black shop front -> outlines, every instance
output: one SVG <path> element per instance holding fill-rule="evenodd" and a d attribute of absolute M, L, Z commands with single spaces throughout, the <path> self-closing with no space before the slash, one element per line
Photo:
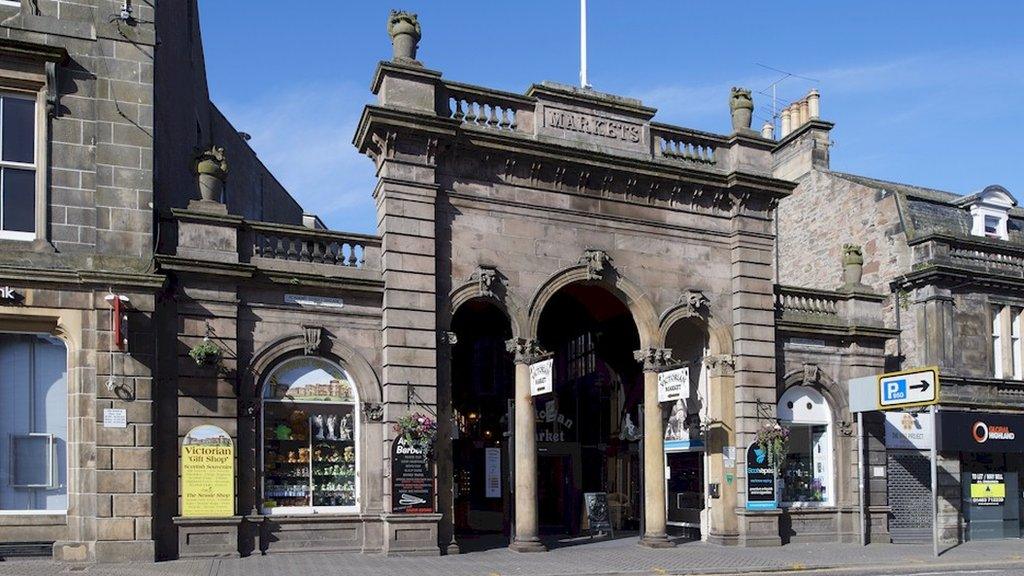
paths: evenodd
<path fill-rule="evenodd" d="M 1024 470 L 1024 415 L 1007 413 L 940 411 L 938 415 L 938 450 L 947 455 L 959 454 L 959 478 L 961 490 L 961 507 L 965 528 L 965 540 L 1019 538 L 1022 533 L 1021 522 L 1024 514 L 1020 480 Z"/>

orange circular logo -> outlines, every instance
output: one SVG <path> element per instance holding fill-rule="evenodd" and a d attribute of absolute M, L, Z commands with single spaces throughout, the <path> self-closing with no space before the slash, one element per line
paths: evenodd
<path fill-rule="evenodd" d="M 988 427 L 983 421 L 977 421 L 972 426 L 972 435 L 976 442 L 980 443 L 984 443 L 988 439 L 989 433 Z"/>

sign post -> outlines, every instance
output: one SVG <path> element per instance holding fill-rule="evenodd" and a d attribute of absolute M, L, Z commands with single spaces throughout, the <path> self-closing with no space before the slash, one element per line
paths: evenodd
<path fill-rule="evenodd" d="M 937 367 L 928 367 L 878 375 L 877 384 L 878 409 L 883 411 L 914 407 L 929 406 L 933 423 L 932 430 L 932 439 L 930 451 L 931 463 L 932 515 L 933 525 L 933 553 L 937 557 L 939 552 L 937 457 L 937 443 L 936 406 L 939 396 L 939 375 Z"/>
<path fill-rule="evenodd" d="M 938 487 L 937 476 L 937 443 L 938 445 L 936 418 L 937 408 L 934 404 L 930 407 L 933 425 L 932 426 L 932 440 L 930 453 L 931 459 L 931 486 L 933 498 L 932 508 L 933 528 L 933 555 L 939 557 L 939 538 L 938 515 L 938 496 L 937 491 Z"/>

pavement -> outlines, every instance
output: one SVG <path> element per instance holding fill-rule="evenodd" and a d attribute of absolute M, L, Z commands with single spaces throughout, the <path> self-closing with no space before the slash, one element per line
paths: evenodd
<path fill-rule="evenodd" d="M 930 576 L 971 572 L 990 576 L 1024 573 L 1024 541 L 1014 540 L 965 543 L 946 550 L 937 558 L 933 557 L 931 546 L 876 544 L 864 547 L 850 544 L 790 544 L 782 547 L 757 549 L 717 546 L 699 542 L 681 542 L 675 549 L 651 550 L 638 546 L 636 537 L 611 540 L 589 541 L 534 554 L 520 554 L 501 548 L 450 556 L 419 558 L 387 558 L 377 555 L 327 553 L 283 554 L 232 559 L 197 559 L 150 563 L 110 565 L 68 565 L 46 560 L 11 560 L 0 563 L 0 576 L 49 576 L 75 574 L 103 576 L 394 576 L 609 576 L 727 574 L 755 575 L 799 572 L 803 575 L 818 574 L 914 574 Z"/>

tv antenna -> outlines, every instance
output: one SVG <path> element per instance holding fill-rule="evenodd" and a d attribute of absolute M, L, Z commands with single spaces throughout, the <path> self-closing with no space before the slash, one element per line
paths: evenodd
<path fill-rule="evenodd" d="M 764 90 L 758 90 L 757 93 L 771 97 L 771 122 L 777 134 L 780 127 L 776 124 L 779 120 L 779 110 L 777 94 L 777 89 L 780 84 L 789 79 L 794 78 L 812 82 L 816 88 L 819 83 L 818 79 L 812 78 L 783 70 L 774 67 L 759 63 L 754 63 L 758 66 L 771 71 L 782 75 L 774 81 L 770 83 L 769 87 Z"/>

